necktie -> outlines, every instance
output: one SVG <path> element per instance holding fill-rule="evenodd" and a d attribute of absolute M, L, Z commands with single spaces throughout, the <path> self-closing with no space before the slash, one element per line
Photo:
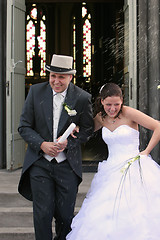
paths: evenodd
<path fill-rule="evenodd" d="M 53 133 L 54 141 L 56 141 L 57 137 L 57 133 L 59 121 L 61 113 L 63 107 L 64 99 L 63 95 L 59 93 L 57 93 L 53 98 Z M 65 154 L 63 153 L 65 152 L 60 152 L 56 158 L 55 156 L 55 158 L 58 163 L 64 161 L 66 158 Z"/>
<path fill-rule="evenodd" d="M 64 99 L 63 95 L 59 93 L 58 93 L 54 95 L 53 98 L 53 135 L 54 139 L 52 140 L 56 141 L 57 137 L 57 135 L 58 125 L 62 109 L 63 105 Z"/>

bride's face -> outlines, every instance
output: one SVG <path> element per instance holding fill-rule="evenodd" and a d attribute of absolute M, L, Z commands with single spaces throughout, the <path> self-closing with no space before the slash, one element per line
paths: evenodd
<path fill-rule="evenodd" d="M 118 96 L 110 96 L 112 97 L 108 97 L 103 100 L 101 100 L 101 102 L 107 115 L 112 118 L 116 117 L 119 112 L 121 108 L 121 106 L 123 102 L 123 100 Z"/>

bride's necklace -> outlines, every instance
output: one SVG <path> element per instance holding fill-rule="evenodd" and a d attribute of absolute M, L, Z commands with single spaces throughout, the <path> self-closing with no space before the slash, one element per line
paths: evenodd
<path fill-rule="evenodd" d="M 116 122 L 116 118 L 110 123 L 114 124 Z"/>
<path fill-rule="evenodd" d="M 114 120 L 111 121 L 107 121 L 111 124 L 114 124 L 116 121 L 118 117 L 115 117 Z"/>

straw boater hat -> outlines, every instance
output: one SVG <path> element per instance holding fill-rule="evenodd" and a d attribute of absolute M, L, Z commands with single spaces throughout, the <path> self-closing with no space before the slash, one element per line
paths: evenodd
<path fill-rule="evenodd" d="M 76 72 L 76 70 L 74 69 L 72 69 L 73 61 L 73 57 L 70 56 L 58 55 L 55 54 L 52 56 L 51 65 L 46 65 L 46 70 L 50 71 L 48 72 L 53 72 L 61 74 L 70 74 L 74 75 Z"/>

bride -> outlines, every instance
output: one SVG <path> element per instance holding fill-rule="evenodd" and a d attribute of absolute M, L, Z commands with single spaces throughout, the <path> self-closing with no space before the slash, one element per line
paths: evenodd
<path fill-rule="evenodd" d="M 108 146 L 109 154 L 108 159 L 98 164 L 98 170 L 94 177 L 89 190 L 79 212 L 74 218 L 71 226 L 72 230 L 66 237 L 67 240 L 159 240 L 160 234 L 160 189 L 158 185 L 160 181 L 160 166 L 151 158 L 150 153 L 153 148 L 157 145 L 160 140 L 160 123 L 147 115 L 133 108 L 123 105 L 123 99 L 121 90 L 118 85 L 111 83 L 107 83 L 102 88 L 99 96 L 97 100 L 97 114 L 95 118 L 95 132 L 102 127 L 102 135 L 103 139 Z M 154 132 L 145 150 L 139 152 L 139 135 L 138 126 L 140 125 Z"/>

